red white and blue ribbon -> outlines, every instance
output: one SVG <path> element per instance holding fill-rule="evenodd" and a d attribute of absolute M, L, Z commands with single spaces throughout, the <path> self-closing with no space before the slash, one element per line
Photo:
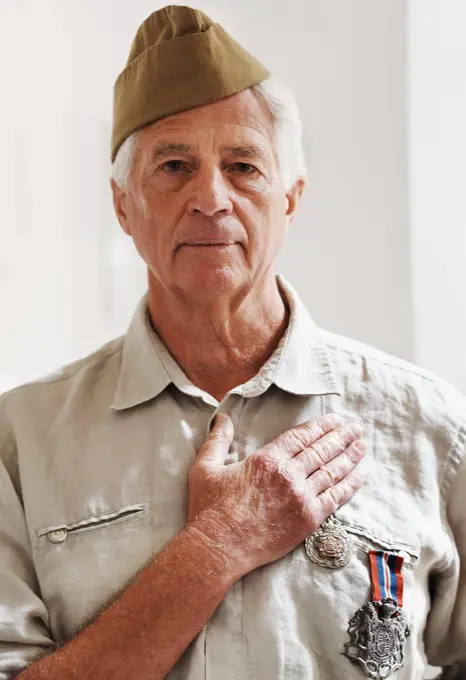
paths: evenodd
<path fill-rule="evenodd" d="M 402 569 L 404 558 L 399 555 L 382 551 L 369 551 L 370 562 L 373 600 L 378 601 L 388 598 L 395 600 L 400 608 L 403 606 L 403 588 L 404 584 L 403 579 Z"/>

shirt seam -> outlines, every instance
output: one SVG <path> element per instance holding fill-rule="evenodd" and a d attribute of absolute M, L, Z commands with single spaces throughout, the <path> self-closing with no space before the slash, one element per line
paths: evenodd
<path fill-rule="evenodd" d="M 159 350 L 158 343 L 155 336 L 154 332 L 156 333 L 155 328 L 154 331 L 149 327 L 150 336 L 150 340 L 155 350 L 160 363 L 165 373 L 169 379 L 170 383 L 174 384 L 176 388 L 177 387 L 174 376 L 171 373 L 169 369 L 166 365 L 164 360 L 162 356 L 162 352 Z M 157 336 L 161 343 L 163 343 L 164 347 L 180 370 L 184 373 L 183 368 L 182 370 L 178 363 L 171 354 L 166 346 L 158 334 Z M 189 380 L 188 376 L 185 377 Z M 150 322 L 147 320 L 148 324 Z M 191 380 L 191 384 L 193 384 Z"/>
<path fill-rule="evenodd" d="M 445 461 L 442 466 L 439 480 L 441 517 L 442 527 L 447 536 L 453 541 L 452 532 L 448 520 L 447 513 L 448 493 L 459 470 L 461 465 L 465 460 L 464 449 L 462 454 L 460 448 L 466 444 L 466 425 L 462 423 L 458 427 L 447 455 Z M 443 572 L 449 569 L 454 559 L 454 551 L 449 550 L 449 554 L 446 558 L 444 564 L 440 567 L 439 571 Z"/>
<path fill-rule="evenodd" d="M 30 388 L 35 386 L 52 385 L 70 379 L 74 378 L 78 375 L 80 371 L 92 365 L 92 360 L 86 362 L 87 358 L 84 358 L 77 368 L 71 372 L 49 378 L 45 377 L 39 377 L 35 380 L 32 380 L 17 386 L 3 393 L 5 395 L 12 395 L 26 388 Z M 119 346 L 110 351 L 92 355 L 91 356 L 97 360 L 99 358 L 108 358 L 122 351 L 122 345 Z"/>
<path fill-rule="evenodd" d="M 396 363 L 381 359 L 358 351 L 354 351 L 325 342 L 324 344 L 329 348 L 334 350 L 339 351 L 351 356 L 356 356 L 369 362 L 373 362 L 399 370 L 401 372 L 416 376 L 423 379 L 432 384 L 436 384 L 435 378 L 426 375 L 416 370 L 397 365 Z"/>
<path fill-rule="evenodd" d="M 460 448 L 466 444 L 466 425 L 461 422 L 457 429 L 444 463 L 441 470 L 439 485 L 443 500 L 446 501 L 447 494 L 452 485 L 453 479 L 457 473 L 461 464 L 464 459 L 464 450 L 461 454 Z"/>

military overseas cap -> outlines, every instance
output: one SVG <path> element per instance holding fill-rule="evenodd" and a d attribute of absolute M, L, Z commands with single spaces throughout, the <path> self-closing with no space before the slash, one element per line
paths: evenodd
<path fill-rule="evenodd" d="M 214 102 L 242 91 L 268 78 L 271 74 L 263 65 L 236 42 L 220 25 L 215 23 L 201 11 L 183 6 L 166 6 L 150 15 L 139 28 L 133 42 L 127 64 L 115 83 L 112 141 L 112 162 L 124 140 L 137 130 L 170 115 L 199 106 Z"/>

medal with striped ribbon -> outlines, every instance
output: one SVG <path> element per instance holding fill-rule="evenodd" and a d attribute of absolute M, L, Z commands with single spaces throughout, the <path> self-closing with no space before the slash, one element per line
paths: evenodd
<path fill-rule="evenodd" d="M 410 633 L 406 618 L 402 610 L 403 600 L 403 587 L 404 583 L 402 569 L 404 558 L 400 555 L 379 551 L 369 551 L 369 558 L 372 587 L 372 600 L 359 609 L 350 620 L 348 630 L 350 642 L 344 644 L 343 654 L 361 667 L 367 677 L 377 680 L 383 680 L 402 667 L 403 663 L 406 640 Z"/>

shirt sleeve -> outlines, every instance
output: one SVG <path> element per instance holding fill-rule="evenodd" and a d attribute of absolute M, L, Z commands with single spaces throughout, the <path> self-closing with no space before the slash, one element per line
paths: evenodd
<path fill-rule="evenodd" d="M 466 427 L 459 431 L 455 447 L 452 451 L 444 477 L 445 501 L 445 529 L 449 538 L 450 552 L 447 564 L 433 576 L 430 589 L 431 593 L 431 609 L 428 619 L 425 634 L 426 652 L 430 663 L 436 666 L 444 667 L 444 673 L 441 677 L 454 679 L 466 677 L 460 673 L 466 668 Z"/>
<path fill-rule="evenodd" d="M 11 472 L 15 467 L 14 459 L 15 453 L 14 438 L 2 415 L 2 406 L 0 402 L 0 680 L 9 680 L 15 677 L 35 660 L 56 649 L 48 625 L 49 618 L 47 609 L 40 596 L 40 590 L 34 566 L 25 515 L 18 486 L 13 483 Z"/>

